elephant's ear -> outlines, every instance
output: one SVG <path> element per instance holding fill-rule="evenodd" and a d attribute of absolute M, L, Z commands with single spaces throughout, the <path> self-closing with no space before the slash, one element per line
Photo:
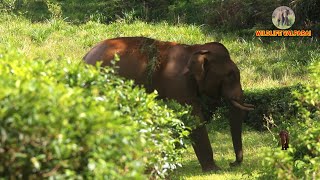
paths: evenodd
<path fill-rule="evenodd" d="M 211 51 L 205 50 L 201 50 L 192 54 L 192 56 L 190 59 L 188 66 L 189 71 L 195 76 L 195 78 L 198 82 L 204 79 L 206 66 L 208 60 L 207 57 L 210 52 Z"/>

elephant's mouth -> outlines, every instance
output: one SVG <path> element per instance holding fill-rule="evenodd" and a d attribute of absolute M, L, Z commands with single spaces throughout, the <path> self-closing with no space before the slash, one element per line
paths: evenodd
<path fill-rule="evenodd" d="M 230 99 L 230 101 L 233 106 L 245 111 L 250 111 L 254 110 L 254 105 L 245 103 L 242 103 L 242 104 L 237 101 L 233 99 Z"/>

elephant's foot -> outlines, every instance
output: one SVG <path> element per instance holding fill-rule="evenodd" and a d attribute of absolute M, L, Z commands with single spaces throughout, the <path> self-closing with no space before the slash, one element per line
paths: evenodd
<path fill-rule="evenodd" d="M 202 171 L 205 172 L 209 172 L 210 171 L 215 172 L 220 170 L 222 169 L 218 166 L 214 164 L 214 165 L 209 166 L 205 167 L 202 168 Z"/>
<path fill-rule="evenodd" d="M 229 163 L 230 168 L 231 167 L 235 167 L 240 166 L 242 162 L 240 161 L 234 161 L 236 162 Z"/>

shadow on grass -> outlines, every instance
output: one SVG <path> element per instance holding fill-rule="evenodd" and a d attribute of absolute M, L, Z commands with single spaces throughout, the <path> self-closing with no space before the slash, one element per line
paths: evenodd
<path fill-rule="evenodd" d="M 216 132 L 210 132 L 210 137 L 214 151 L 214 155 L 217 165 L 223 169 L 217 172 L 202 172 L 201 168 L 193 151 L 189 146 L 188 151 L 184 156 L 183 163 L 182 161 L 183 167 L 178 168 L 172 175 L 170 179 L 195 178 L 200 178 L 206 179 L 210 178 L 233 179 L 241 179 L 256 178 L 260 176 L 263 171 L 263 168 L 261 164 L 264 149 L 272 148 L 275 144 L 272 139 L 272 136 L 268 133 L 262 133 L 254 131 L 248 131 L 248 130 L 243 133 L 244 155 L 244 160 L 242 165 L 237 167 L 230 167 L 229 163 L 233 161 L 235 157 L 231 140 L 230 134 L 228 130 L 225 130 Z"/>

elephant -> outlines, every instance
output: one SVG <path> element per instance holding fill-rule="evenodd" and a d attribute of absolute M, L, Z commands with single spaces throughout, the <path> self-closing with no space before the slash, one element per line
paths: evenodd
<path fill-rule="evenodd" d="M 288 11 L 290 10 L 286 9 L 283 11 L 283 25 L 289 26 L 289 20 L 288 16 L 290 12 Z"/>
<path fill-rule="evenodd" d="M 289 149 L 289 133 L 286 131 L 282 130 L 282 132 L 281 130 L 279 134 L 280 138 L 280 142 L 282 147 L 282 150 L 287 150 L 288 147 Z"/>
<path fill-rule="evenodd" d="M 85 63 L 93 65 L 100 61 L 102 67 L 111 65 L 116 53 L 121 60 L 117 62 L 118 70 L 118 74 L 123 77 L 134 80 L 135 84 L 144 86 L 148 92 L 157 91 L 160 99 L 172 99 L 182 104 L 189 104 L 192 108 L 192 114 L 198 117 L 203 123 L 208 122 L 203 113 L 200 96 L 203 95 L 210 99 L 210 109 L 214 110 L 219 106 L 222 97 L 226 100 L 230 108 L 230 115 L 229 120 L 232 139 L 236 160 L 229 165 L 232 166 L 239 166 L 243 160 L 242 133 L 242 123 L 247 114 L 247 112 L 254 109 L 253 105 L 244 103 L 243 91 L 240 82 L 240 72 L 237 66 L 231 59 L 228 51 L 223 44 L 216 42 L 211 42 L 204 44 L 187 45 L 174 42 L 166 42 L 144 37 L 121 37 L 102 41 L 92 48 L 83 58 Z M 208 137 L 208 133 L 205 124 L 193 129 L 189 136 L 192 140 L 192 145 L 203 172 L 220 170 L 213 158 L 213 151 Z"/>
<path fill-rule="evenodd" d="M 284 8 L 280 9 L 279 9 L 276 15 L 276 19 L 277 19 L 278 26 L 285 26 L 283 25 L 289 26 L 289 20 L 288 16 L 290 12 L 288 9 Z"/>

